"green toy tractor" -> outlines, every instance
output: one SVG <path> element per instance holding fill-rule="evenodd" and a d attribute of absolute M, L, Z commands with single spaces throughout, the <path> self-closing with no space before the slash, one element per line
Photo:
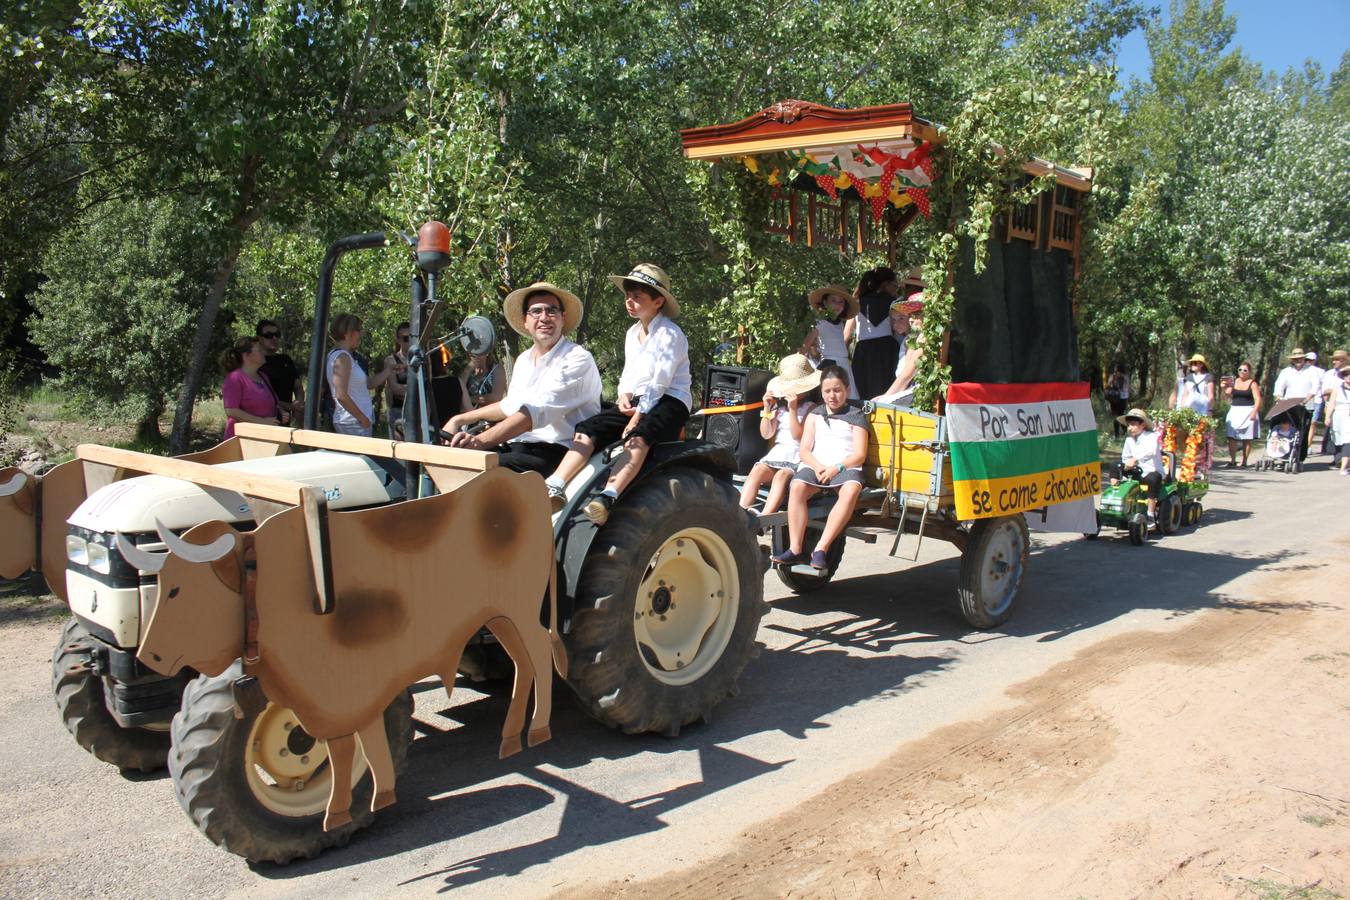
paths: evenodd
<path fill-rule="evenodd" d="M 1136 546 L 1145 543 L 1148 533 L 1147 509 L 1148 487 L 1140 480 L 1138 468 L 1118 472 L 1104 488 L 1098 513 L 1099 527 L 1111 527 L 1128 532 L 1130 542 Z M 1206 480 L 1180 481 L 1176 479 L 1177 458 L 1172 452 L 1163 452 L 1166 467 L 1157 509 L 1156 528 L 1163 534 L 1173 534 L 1183 526 L 1192 526 L 1198 524 L 1203 513 L 1201 499 L 1209 488 Z"/>

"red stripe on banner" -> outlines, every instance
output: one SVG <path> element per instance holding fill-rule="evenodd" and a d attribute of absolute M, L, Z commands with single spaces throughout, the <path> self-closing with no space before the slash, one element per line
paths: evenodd
<path fill-rule="evenodd" d="M 1090 385 L 1086 382 L 1053 382 L 1049 383 L 1011 383 L 1007 384 L 985 383 L 954 383 L 949 386 L 947 404 L 982 404 L 1027 403 L 1043 401 L 1087 399 L 1090 394 Z"/>

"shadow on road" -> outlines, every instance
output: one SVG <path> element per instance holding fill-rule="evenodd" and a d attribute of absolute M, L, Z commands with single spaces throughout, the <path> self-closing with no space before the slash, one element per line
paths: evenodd
<path fill-rule="evenodd" d="M 829 725 L 828 716 L 857 702 L 912 690 L 954 663 L 961 646 L 1014 638 L 1050 642 L 1142 609 L 1160 609 L 1180 617 L 1205 609 L 1232 607 L 1278 615 L 1296 604 L 1258 604 L 1231 600 L 1224 587 L 1257 569 L 1295 571 L 1306 568 L 1291 550 L 1250 556 L 1187 549 L 1187 529 L 1137 548 L 1122 535 L 1034 546 L 1013 619 L 994 632 L 973 631 L 960 618 L 955 593 L 959 559 L 949 558 L 917 565 L 879 560 L 885 571 L 851 575 L 847 553 L 836 580 L 820 592 L 779 600 L 775 606 L 797 615 L 773 617 L 763 627 L 789 637 L 786 647 L 765 650 L 743 673 L 740 695 L 719 706 L 715 722 L 686 727 L 678 738 L 616 733 L 590 720 L 558 683 L 551 741 L 503 762 L 494 758 L 509 694 L 509 685 L 420 722 L 407 773 L 398 784 L 400 800 L 344 851 L 283 867 L 256 866 L 265 878 L 288 879 L 357 865 L 496 828 L 519 829 L 495 842 L 504 849 L 465 858 L 435 861 L 414 882 L 439 881 L 442 891 L 517 873 L 577 851 L 665 829 L 670 811 L 784 767 L 792 759 L 761 759 L 729 746 L 743 737 L 775 731 L 797 738 Z M 624 799 L 595 762 L 650 757 L 653 777 L 641 783 L 667 785 L 682 772 L 698 772 L 692 779 L 640 797 Z M 558 805 L 556 825 L 528 816 Z M 1225 522 L 1248 517 L 1248 513 L 1227 513 Z M 1083 590 L 1085 570 L 1092 573 L 1090 590 Z"/>

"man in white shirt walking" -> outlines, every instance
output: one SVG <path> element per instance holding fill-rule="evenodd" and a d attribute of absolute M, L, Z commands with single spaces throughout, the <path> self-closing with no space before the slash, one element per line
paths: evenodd
<path fill-rule="evenodd" d="M 544 281 L 509 293 L 502 307 L 507 324 L 532 341 L 532 346 L 517 357 L 507 391 L 500 401 L 452 417 L 444 427 L 451 432 L 481 421 L 495 423 L 479 434 L 454 433 L 450 446 L 499 451 L 501 466 L 518 472 L 535 471 L 549 475 L 572 447 L 576 424 L 600 412 L 602 386 L 599 371 L 591 353 L 565 336 L 579 324 L 583 308 L 580 300 L 572 293 Z"/>
<path fill-rule="evenodd" d="M 1308 449 L 1309 427 L 1312 409 L 1311 401 L 1321 390 L 1321 379 L 1307 367 L 1307 355 L 1302 348 L 1295 348 L 1289 355 L 1290 365 L 1283 369 L 1277 378 L 1274 391 L 1274 400 L 1299 399 L 1304 404 L 1289 411 L 1295 425 L 1299 430 L 1301 438 L 1299 456 L 1300 463 L 1306 459 Z"/>
<path fill-rule="evenodd" d="M 1345 349 L 1338 349 L 1333 352 L 1329 368 L 1323 373 L 1320 391 L 1318 420 L 1324 420 L 1327 405 L 1330 401 L 1332 392 L 1339 388 L 1342 380 L 1338 369 L 1350 363 L 1350 356 Z M 1331 441 L 1331 430 L 1329 426 L 1324 432 L 1322 452 L 1329 454 L 1335 452 L 1334 445 Z"/>

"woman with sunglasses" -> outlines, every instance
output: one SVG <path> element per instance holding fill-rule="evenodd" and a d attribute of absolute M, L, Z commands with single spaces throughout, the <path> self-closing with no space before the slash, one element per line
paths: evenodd
<path fill-rule="evenodd" d="M 1247 469 L 1251 443 L 1260 438 L 1259 412 L 1262 401 L 1260 390 L 1253 377 L 1252 365 L 1246 361 L 1239 365 L 1236 377 L 1230 381 L 1225 377 L 1224 391 L 1231 404 L 1226 419 L 1226 430 L 1227 444 L 1230 456 L 1227 467 L 1235 467 L 1237 463 L 1237 447 L 1240 442 L 1242 446 L 1242 467 Z"/>

